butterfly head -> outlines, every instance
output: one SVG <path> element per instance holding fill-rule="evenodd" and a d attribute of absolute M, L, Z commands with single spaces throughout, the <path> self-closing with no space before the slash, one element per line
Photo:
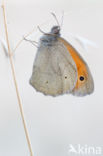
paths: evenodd
<path fill-rule="evenodd" d="M 60 36 L 60 26 L 53 26 L 50 33 L 55 35 Z"/>
<path fill-rule="evenodd" d="M 50 29 L 52 30 L 48 33 L 44 33 L 44 35 L 40 38 L 40 42 L 41 44 L 40 45 L 46 46 L 50 46 L 54 44 L 55 42 L 56 40 L 57 42 L 57 38 L 60 37 L 60 27 L 58 26 L 54 26 Z"/>

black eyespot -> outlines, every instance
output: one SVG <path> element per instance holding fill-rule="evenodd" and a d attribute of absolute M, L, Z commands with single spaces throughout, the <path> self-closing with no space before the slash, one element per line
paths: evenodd
<path fill-rule="evenodd" d="M 67 79 L 67 76 L 65 76 L 65 79 Z"/>
<path fill-rule="evenodd" d="M 82 76 L 80 76 L 80 79 L 79 77 L 80 81 L 84 81 L 84 77 Z"/>
<path fill-rule="evenodd" d="M 48 81 L 46 81 L 46 84 L 48 84 Z"/>

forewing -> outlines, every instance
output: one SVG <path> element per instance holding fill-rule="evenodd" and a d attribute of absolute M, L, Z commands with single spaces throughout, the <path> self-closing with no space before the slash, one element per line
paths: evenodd
<path fill-rule="evenodd" d="M 93 93 L 94 89 L 94 82 L 90 71 L 88 66 L 85 64 L 87 71 L 86 75 L 85 73 L 84 75 L 84 79 L 85 77 L 84 82 L 80 82 L 80 84 L 78 84 L 78 86 L 73 89 L 71 93 L 74 95 L 79 96 L 83 96 Z M 78 77 L 78 81 L 81 81 L 79 79 Z"/>

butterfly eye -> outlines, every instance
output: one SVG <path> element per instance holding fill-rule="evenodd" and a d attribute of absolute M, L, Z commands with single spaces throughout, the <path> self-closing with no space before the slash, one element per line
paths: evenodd
<path fill-rule="evenodd" d="M 79 77 L 80 81 L 84 81 L 84 77 L 82 76 L 80 76 L 80 79 Z"/>

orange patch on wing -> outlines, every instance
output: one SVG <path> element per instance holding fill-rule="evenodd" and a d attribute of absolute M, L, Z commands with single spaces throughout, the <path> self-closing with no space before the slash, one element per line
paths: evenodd
<path fill-rule="evenodd" d="M 87 70 L 85 62 L 83 60 L 75 49 L 75 48 L 72 47 L 72 45 L 70 45 L 67 41 L 60 37 L 60 38 L 57 39 L 62 42 L 70 53 L 76 65 L 77 69 L 78 77 L 77 82 L 75 88 L 76 89 L 80 87 L 83 83 L 84 82 L 81 82 L 79 78 L 81 77 L 79 76 L 84 76 L 85 80 L 87 77 Z"/>

